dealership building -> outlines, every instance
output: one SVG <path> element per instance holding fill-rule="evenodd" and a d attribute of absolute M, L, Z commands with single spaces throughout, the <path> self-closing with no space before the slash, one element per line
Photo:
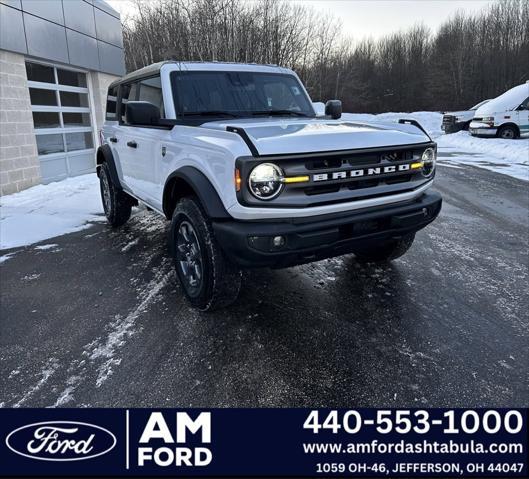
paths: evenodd
<path fill-rule="evenodd" d="M 103 0 L 0 0 L 0 195 L 10 194 L 40 183 L 47 183 L 94 171 L 95 158 L 99 129 L 103 123 L 107 88 L 110 82 L 125 73 L 122 31 L 119 14 Z"/>

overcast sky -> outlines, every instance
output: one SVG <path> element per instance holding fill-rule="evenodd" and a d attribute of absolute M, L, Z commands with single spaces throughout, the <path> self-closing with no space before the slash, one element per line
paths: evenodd
<path fill-rule="evenodd" d="M 418 23 L 423 23 L 435 32 L 440 24 L 458 11 L 475 12 L 491 4 L 492 0 L 307 0 L 298 2 L 312 6 L 316 9 L 336 15 L 342 22 L 344 33 L 359 38 L 371 36 L 376 38 L 414 25 Z"/>
<path fill-rule="evenodd" d="M 418 23 L 423 23 L 435 31 L 442 22 L 458 11 L 476 12 L 490 4 L 494 0 L 303 0 L 289 0 L 311 6 L 318 11 L 331 13 L 341 20 L 344 33 L 358 39 L 370 36 L 376 38 L 408 27 Z M 134 10 L 129 0 L 106 0 L 123 15 L 133 14 Z"/>

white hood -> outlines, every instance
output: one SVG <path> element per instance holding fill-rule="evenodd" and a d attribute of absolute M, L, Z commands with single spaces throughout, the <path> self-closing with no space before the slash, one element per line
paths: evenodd
<path fill-rule="evenodd" d="M 306 153 L 401 145 L 423 143 L 431 140 L 424 133 L 414 126 L 405 124 L 388 124 L 319 119 L 289 119 L 267 118 L 256 120 L 252 119 L 228 120 L 209 122 L 201 126 L 207 128 L 224 130 L 228 127 L 236 127 L 243 128 L 260 155 Z"/>
<path fill-rule="evenodd" d="M 518 107 L 523 101 L 529 97 L 529 83 L 525 83 L 511 89 L 482 106 L 476 110 L 475 114 L 476 118 L 506 111 L 511 111 Z"/>

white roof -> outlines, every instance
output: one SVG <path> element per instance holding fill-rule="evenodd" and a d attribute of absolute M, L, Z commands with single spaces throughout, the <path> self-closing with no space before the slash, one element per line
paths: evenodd
<path fill-rule="evenodd" d="M 142 68 L 126 75 L 115 82 L 131 80 L 136 78 L 158 73 L 162 68 L 171 71 L 179 70 L 186 71 L 253 71 L 275 73 L 294 73 L 290 70 L 276 65 L 265 65 L 249 63 L 212 62 L 191 62 L 169 61 L 162 61 Z"/>
<path fill-rule="evenodd" d="M 525 83 L 511 89 L 480 107 L 476 111 L 475 116 L 481 116 L 500 112 L 513 110 L 519 106 L 523 101 L 529 97 L 529 83 Z"/>

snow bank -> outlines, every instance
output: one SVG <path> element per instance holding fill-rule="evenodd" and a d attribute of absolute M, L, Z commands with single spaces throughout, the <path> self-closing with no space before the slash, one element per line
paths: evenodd
<path fill-rule="evenodd" d="M 415 119 L 425 128 L 438 145 L 439 157 L 440 164 L 465 164 L 483 168 L 524 180 L 529 181 L 529 139 L 505 140 L 494 138 L 479 138 L 471 136 L 466 130 L 453 134 L 446 135 L 441 131 L 442 114 L 437 112 L 427 112 L 397 113 L 391 112 L 376 115 L 368 114 L 358 114 L 344 113 L 342 118 L 346 120 L 378 122 L 396 122 L 401 118 Z"/>
<path fill-rule="evenodd" d="M 325 104 L 322 102 L 313 102 L 313 107 L 317 116 L 324 116 L 325 114 Z"/>
<path fill-rule="evenodd" d="M 0 249 L 5 249 L 23 246 L 39 242 L 51 238 L 83 229 L 89 226 L 88 222 L 101 220 L 102 206 L 100 196 L 97 175 L 89 174 L 45 185 L 39 185 L 15 194 L 0 197 Z"/>
<path fill-rule="evenodd" d="M 366 114 L 344 113 L 341 118 L 345 120 L 360 121 L 380 122 L 387 123 L 398 122 L 399 119 L 413 119 L 419 122 L 429 133 L 433 138 L 443 134 L 441 127 L 443 114 L 436 112 L 423 111 L 421 112 L 406 113 L 404 112 L 391 112 L 379 114 Z"/>
<path fill-rule="evenodd" d="M 445 135 L 436 138 L 439 147 L 444 148 L 456 149 L 462 152 L 469 152 L 487 155 L 497 158 L 506 159 L 515 162 L 528 164 L 529 156 L 529 139 L 507 140 L 496 138 L 480 138 L 471 136 L 467 131 L 461 131 L 453 134 Z"/>
<path fill-rule="evenodd" d="M 443 155 L 447 155 L 451 163 L 468 164 L 504 174 L 529 182 L 529 139 L 507 140 L 495 138 L 479 138 L 471 136 L 468 132 L 462 131 L 457 133 L 443 136 L 436 138 L 438 144 L 441 163 L 443 159 Z"/>

